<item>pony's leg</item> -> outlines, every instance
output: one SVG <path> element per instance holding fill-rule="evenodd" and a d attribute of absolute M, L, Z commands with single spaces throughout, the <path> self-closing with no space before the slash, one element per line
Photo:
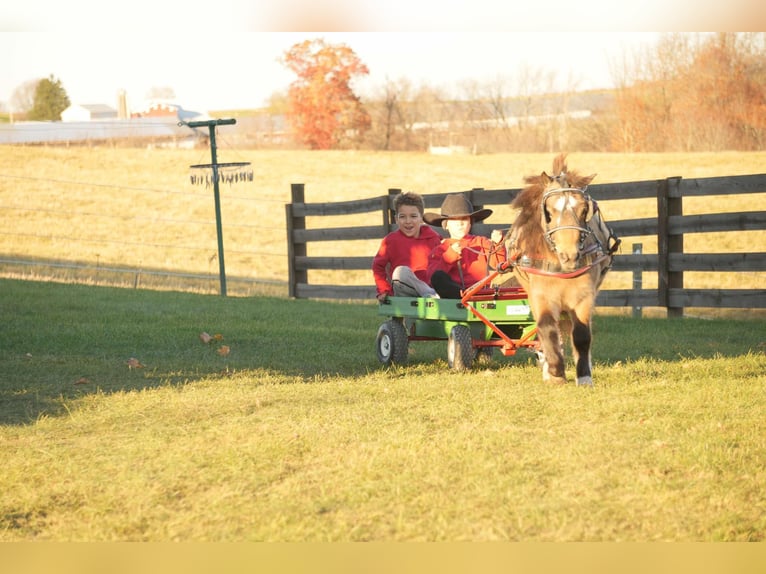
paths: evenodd
<path fill-rule="evenodd" d="M 566 384 L 565 371 L 565 365 L 560 332 L 558 324 L 558 319 L 551 311 L 547 311 L 540 314 L 536 322 L 543 353 L 542 370 L 543 381 L 558 384 Z"/>
<path fill-rule="evenodd" d="M 591 349 L 592 336 L 591 332 L 590 315 L 583 316 L 576 312 L 570 314 L 572 322 L 572 345 L 574 358 L 576 365 L 576 378 L 577 385 L 585 385 L 589 386 L 593 384 L 592 376 Z"/>

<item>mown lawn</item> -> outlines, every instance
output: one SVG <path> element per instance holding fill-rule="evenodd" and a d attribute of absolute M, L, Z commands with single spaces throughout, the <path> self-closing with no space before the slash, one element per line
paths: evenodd
<path fill-rule="evenodd" d="M 544 385 L 530 356 L 498 357 L 485 368 L 461 374 L 446 369 L 446 343 L 413 343 L 410 365 L 386 370 L 378 364 L 374 349 L 375 331 L 382 320 L 373 305 L 260 297 L 244 298 L 0 280 L 0 307 L 5 329 L 0 348 L 0 540 L 111 541 L 762 541 L 766 538 L 765 485 L 766 433 L 766 328 L 763 321 L 638 319 L 600 315 L 595 318 L 594 389 Z M 203 332 L 223 337 L 204 345 L 198 336 Z M 132 357 L 144 367 L 128 367 Z"/>

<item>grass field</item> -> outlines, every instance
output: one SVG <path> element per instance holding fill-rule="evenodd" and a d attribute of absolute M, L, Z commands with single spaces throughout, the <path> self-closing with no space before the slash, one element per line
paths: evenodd
<path fill-rule="evenodd" d="M 765 541 L 766 430 L 766 330 L 760 321 L 636 319 L 604 315 L 595 318 L 594 389 L 546 386 L 528 355 L 497 359 L 485 368 L 461 375 L 446 370 L 445 343 L 414 343 L 409 366 L 383 370 L 375 359 L 374 336 L 381 319 L 373 305 L 293 301 L 277 297 L 223 298 L 209 295 L 0 280 L 0 311 L 6 329 L 0 348 L 0 541 Z M 221 334 L 223 340 L 202 344 L 201 333 Z M 128 359 L 137 358 L 145 367 L 129 368 Z"/>
<path fill-rule="evenodd" d="M 151 270 L 172 270 L 209 276 L 211 280 L 170 284 L 171 288 L 191 288 L 211 292 L 218 290 L 217 244 L 212 190 L 189 183 L 188 165 L 209 162 L 209 150 L 31 147 L 1 146 L 0 155 L 0 257 L 49 262 L 80 262 L 89 266 L 85 275 L 52 267 L 0 265 L 5 276 L 50 277 L 98 283 L 117 282 L 109 267 L 144 269 L 144 274 L 121 275 L 122 284 L 154 286 Z M 225 130 L 220 130 L 219 161 L 250 161 L 254 172 L 254 182 L 221 186 L 226 268 L 234 294 L 253 294 L 246 289 L 237 290 L 236 278 L 258 279 L 264 282 L 284 282 L 287 278 L 287 254 L 284 205 L 290 201 L 290 184 L 305 183 L 308 202 L 340 201 L 385 195 L 390 187 L 428 194 L 481 187 L 491 189 L 522 187 L 524 176 L 550 169 L 553 154 L 512 154 L 437 156 L 417 153 L 226 150 Z M 593 183 L 641 181 L 679 175 L 688 178 L 764 173 L 766 152 L 679 154 L 571 154 L 570 167 L 598 175 Z M 766 236 L 761 232 L 691 234 L 684 241 L 688 252 L 766 251 Z M 703 288 L 726 287 L 754 288 L 763 285 L 763 274 L 688 273 L 686 286 Z M 766 192 L 743 199 L 733 198 L 684 201 L 688 213 L 716 212 L 766 209 Z M 604 203 L 601 208 L 610 220 L 648 216 L 656 213 L 654 200 Z M 310 282 L 370 285 L 371 273 L 310 271 Z M 370 255 L 376 251 L 378 240 L 321 245 L 324 254 Z M 604 288 L 629 288 L 633 283 L 631 273 L 613 273 Z M 336 217 L 336 225 L 379 224 L 379 213 L 369 219 Z M 656 252 L 656 237 L 629 238 L 625 250 L 634 242 L 644 243 L 644 253 Z M 498 208 L 491 221 L 510 222 L 510 210 Z M 643 274 L 646 288 L 656 287 L 656 274 Z"/>
<path fill-rule="evenodd" d="M 306 183 L 306 201 L 319 202 L 379 196 L 392 187 L 425 193 L 520 186 L 524 175 L 550 168 L 552 153 L 446 157 L 397 153 L 226 151 L 223 133 L 219 161 L 252 161 L 254 183 L 221 188 L 228 276 L 259 279 L 255 297 L 217 297 L 217 253 L 212 190 L 189 185 L 187 165 L 209 161 L 209 150 L 0 147 L 0 257 L 90 265 L 84 277 L 68 270 L 0 265 L 2 275 L 59 279 L 88 285 L 0 279 L 0 310 L 6 333 L 0 345 L 0 540 L 5 541 L 765 541 L 764 459 L 766 455 L 766 329 L 759 313 L 743 319 L 639 319 L 599 312 L 594 321 L 594 389 L 546 387 L 529 355 L 497 359 L 486 368 L 459 375 L 446 369 L 446 343 L 413 343 L 409 366 L 383 370 L 375 358 L 374 337 L 381 320 L 373 304 L 287 300 L 278 287 L 286 278 L 285 211 L 291 183 Z M 571 154 L 570 166 L 599 174 L 595 183 L 634 181 L 680 175 L 687 178 L 763 173 L 766 153 L 711 154 Z M 110 267 L 208 274 L 212 280 L 162 286 L 196 293 L 91 286 L 114 280 Z M 684 246 L 691 251 L 766 251 L 764 233 L 695 235 Z M 689 274 L 686 286 L 763 287 L 761 274 Z M 747 204 L 685 202 L 694 213 L 766 209 L 766 194 L 757 194 Z M 603 206 L 610 219 L 637 217 L 652 206 L 631 203 L 624 212 Z M 123 280 L 126 287 L 150 285 L 152 276 L 136 274 Z M 350 255 L 370 254 L 377 246 L 357 244 L 348 247 Z M 347 282 L 369 283 L 369 274 L 361 273 Z M 203 345 L 202 332 L 223 337 Z"/>

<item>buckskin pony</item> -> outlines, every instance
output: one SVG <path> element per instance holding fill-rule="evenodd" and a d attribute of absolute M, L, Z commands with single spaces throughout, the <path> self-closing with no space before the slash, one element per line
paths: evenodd
<path fill-rule="evenodd" d="M 511 207 L 519 210 L 506 240 L 506 247 L 514 274 L 527 292 L 532 313 L 536 321 L 541 348 L 540 361 L 544 381 L 559 384 L 566 383 L 562 333 L 570 334 L 576 369 L 576 384 L 592 385 L 591 345 L 592 341 L 591 318 L 599 288 L 612 263 L 613 256 L 620 242 L 605 222 L 596 203 L 586 191 L 596 174 L 584 176 L 567 168 L 566 155 L 560 154 L 553 161 L 553 175 L 526 176 L 524 180 L 526 185 L 511 203 Z"/>

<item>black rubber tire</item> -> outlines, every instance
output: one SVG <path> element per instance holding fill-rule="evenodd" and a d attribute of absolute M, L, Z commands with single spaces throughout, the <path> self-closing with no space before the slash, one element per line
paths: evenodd
<path fill-rule="evenodd" d="M 472 334 L 470 328 L 464 325 L 456 325 L 451 329 L 448 340 L 448 364 L 451 369 L 460 371 L 471 369 L 473 360 L 475 353 L 472 343 Z"/>
<path fill-rule="evenodd" d="M 389 319 L 382 324 L 378 331 L 376 339 L 376 348 L 377 356 L 380 362 L 387 366 L 394 364 L 406 364 L 408 356 L 408 334 L 402 322 L 393 319 Z"/>

